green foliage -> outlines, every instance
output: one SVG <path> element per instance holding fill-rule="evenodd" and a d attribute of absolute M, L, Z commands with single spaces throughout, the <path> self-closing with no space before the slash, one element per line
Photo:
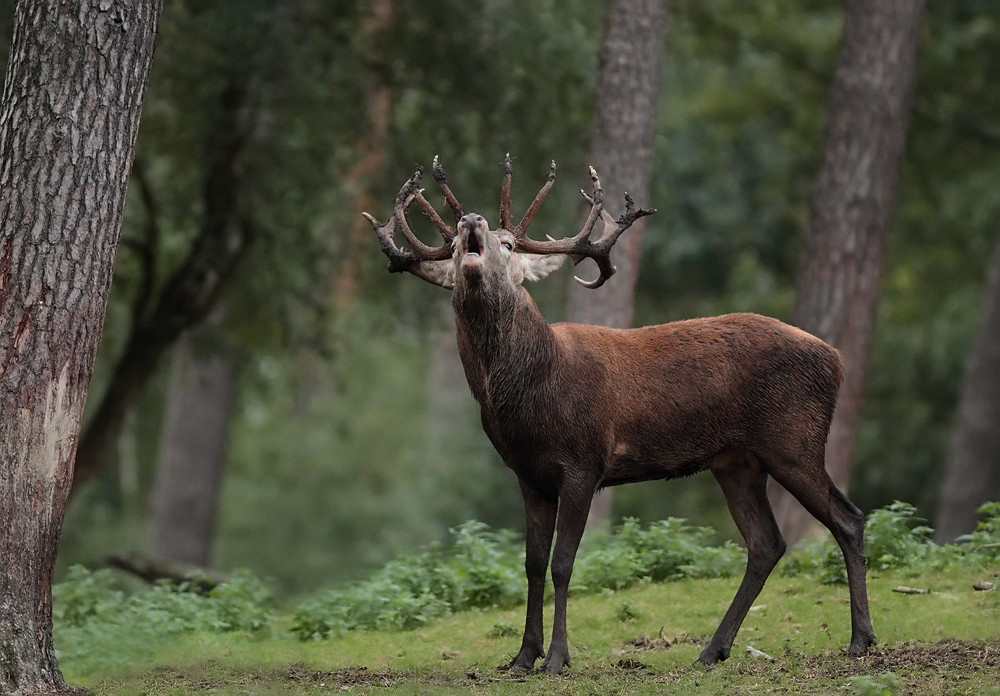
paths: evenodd
<path fill-rule="evenodd" d="M 960 539 L 957 545 L 939 545 L 930 540 L 931 528 L 924 524 L 915 507 L 905 502 L 896 501 L 875 511 L 867 517 L 865 528 L 865 547 L 869 568 L 873 570 L 910 569 L 916 571 L 930 567 L 937 568 L 974 567 L 983 565 L 998 557 L 1000 545 L 1000 503 L 986 503 L 978 510 L 984 519 L 980 521 L 975 532 Z M 847 580 L 842 553 L 834 540 L 827 538 L 809 540 L 798 550 L 789 555 L 779 566 L 779 573 L 784 576 L 812 575 L 825 584 L 846 584 Z"/>
<path fill-rule="evenodd" d="M 886 507 L 873 511 L 868 517 L 865 527 L 865 547 L 870 568 L 880 570 L 918 564 L 923 561 L 935 546 L 928 538 L 933 529 L 923 524 L 914 507 L 907 503 L 896 501 Z"/>
<path fill-rule="evenodd" d="M 435 618 L 466 609 L 510 605 L 523 597 L 524 585 L 521 571 L 523 556 L 513 534 L 507 531 L 493 532 L 480 522 L 471 521 L 452 530 L 454 543 L 448 546 L 432 545 L 419 554 L 397 558 L 366 579 L 324 592 L 301 604 L 293 613 L 292 632 L 303 640 L 324 638 L 357 629 L 416 628 Z"/>
<path fill-rule="evenodd" d="M 510 620 L 525 599 L 522 540 L 510 531 L 494 531 L 479 522 L 469 522 L 452 530 L 452 544 L 433 544 L 419 553 L 397 557 L 366 579 L 333 587 L 296 606 L 280 623 L 284 627 L 277 638 L 313 641 L 369 631 L 388 631 L 371 640 L 379 642 L 396 632 L 431 628 L 440 619 L 460 611 L 492 612 L 495 607 L 514 614 L 491 614 L 475 635 L 496 639 L 519 636 L 520 628 Z M 192 592 L 190 583 L 161 583 L 130 596 L 117 587 L 111 572 L 72 567 L 64 580 L 53 587 L 56 646 L 63 664 L 85 665 L 97 674 L 119 671 L 188 635 L 248 634 L 263 642 L 275 624 L 269 590 L 251 573 L 239 572 L 205 596 Z M 731 544 L 712 545 L 709 532 L 674 519 L 644 527 L 629 519 L 618 530 L 589 540 L 579 553 L 572 589 L 580 603 L 598 603 L 588 610 L 600 616 L 605 633 L 613 623 L 630 627 L 631 635 L 619 635 L 618 642 L 633 638 L 635 631 L 655 632 L 657 627 L 647 625 L 648 594 L 659 583 L 684 578 L 712 578 L 738 574 L 744 562 L 743 552 Z M 913 506 L 897 502 L 870 515 L 865 529 L 878 556 L 871 568 L 881 574 L 960 574 L 966 591 L 968 570 L 994 566 L 1000 531 L 1000 502 L 983 505 L 978 530 L 960 544 L 938 546 L 930 542 Z M 843 559 L 833 541 L 817 541 L 782 562 L 780 575 L 800 577 L 811 592 L 781 592 L 796 617 L 815 610 L 816 580 L 827 586 L 842 580 Z M 732 594 L 731 584 L 686 585 L 687 602 L 723 605 Z M 845 685 L 855 693 L 884 693 L 895 688 L 891 682 L 867 676 Z M 911 639 L 914 627 L 904 622 L 897 626 L 881 618 L 896 643 Z M 959 625 L 968 625 L 967 610 L 948 600 Z M 602 595 L 638 587 L 616 601 L 608 602 Z M 761 615 L 743 629 L 752 635 L 767 618 Z M 699 594 L 710 587 L 721 596 L 707 599 Z M 892 611 L 892 602 L 884 599 L 880 613 Z M 869 589 L 878 593 L 877 574 Z M 706 630 L 700 612 L 698 630 Z M 613 569 L 599 569 L 607 561 Z M 834 641 L 826 631 L 824 640 Z"/>
<path fill-rule="evenodd" d="M 218 631 L 248 631 L 254 633 L 269 630 L 272 613 L 271 609 L 273 597 L 268 587 L 248 570 L 238 570 L 229 576 L 226 582 L 216 586 L 208 594 L 208 600 L 214 611 L 212 629 Z"/>
<path fill-rule="evenodd" d="M 217 633 L 241 632 L 257 635 L 268 633 L 273 619 L 272 595 L 263 582 L 247 571 L 235 571 L 227 581 L 205 594 L 194 592 L 194 582 L 159 582 L 149 589 L 128 595 L 116 587 L 114 579 L 109 570 L 91 571 L 81 566 L 69 568 L 66 579 L 53 587 L 53 616 L 60 659 L 78 659 L 85 655 L 91 660 L 96 653 L 110 666 L 127 663 L 133 650 L 142 650 L 167 640 L 172 636 L 199 631 Z"/>
<path fill-rule="evenodd" d="M 494 532 L 480 522 L 472 521 L 452 530 L 452 545 L 432 545 L 419 554 L 399 557 L 363 581 L 328 590 L 300 604 L 293 613 L 292 632 L 302 640 L 321 639 L 360 629 L 413 629 L 433 619 L 463 610 L 510 606 L 522 602 L 526 588 L 522 574 L 523 554 L 519 540 L 509 531 Z M 637 584 L 699 578 L 729 577 L 740 573 L 745 565 L 745 552 L 733 543 L 712 544 L 712 530 L 689 526 L 684 520 L 668 519 L 644 527 L 631 517 L 612 532 L 587 537 L 576 559 L 571 587 L 574 596 L 618 591 Z M 946 568 L 982 565 L 997 548 L 1000 504 L 983 505 L 984 520 L 974 538 L 961 545 L 938 546 L 929 540 L 929 532 L 912 505 L 898 501 L 873 512 L 866 521 L 866 546 L 871 570 Z M 840 549 L 832 539 L 816 540 L 787 557 L 778 568 L 782 576 L 810 576 L 825 584 L 846 584 L 846 573 Z M 621 622 L 635 618 L 636 608 L 625 603 L 615 612 Z"/>
<path fill-rule="evenodd" d="M 194 581 L 173 582 L 160 580 L 150 589 L 127 596 L 117 588 L 109 570 L 91 571 L 82 566 L 73 566 L 68 572 L 66 580 L 53 586 L 53 620 L 64 627 L 79 628 L 95 623 L 118 624 L 134 623 L 155 628 L 156 632 L 169 634 L 196 630 L 256 632 L 267 628 L 271 619 L 272 594 L 262 582 L 247 570 L 235 571 L 226 582 L 215 587 L 206 594 L 200 594 L 194 590 Z"/>
<path fill-rule="evenodd" d="M 120 609 L 124 594 L 114 588 L 114 580 L 110 570 L 92 571 L 80 565 L 70 567 L 64 580 L 53 586 L 53 619 L 56 624 L 69 627 L 78 627 L 95 618 L 101 619 Z"/>
<path fill-rule="evenodd" d="M 636 518 L 626 518 L 614 534 L 594 544 L 587 542 L 575 565 L 572 585 L 574 592 L 591 592 L 603 589 L 619 590 L 641 581 L 660 582 L 685 578 L 727 577 L 740 571 L 745 563 L 745 553 L 731 541 L 715 547 L 711 542 L 715 532 L 710 529 L 689 526 L 684 520 L 672 518 L 653 523 L 643 529 Z"/>
<path fill-rule="evenodd" d="M 617 605 L 615 609 L 615 616 L 619 622 L 626 622 L 633 621 L 641 617 L 641 612 L 635 607 L 634 603 L 628 600 L 625 600 Z"/>
<path fill-rule="evenodd" d="M 1000 559 L 1000 501 L 995 502 L 987 502 L 978 508 L 977 512 L 982 518 L 977 524 L 976 528 L 971 534 L 961 536 L 956 541 L 967 549 L 968 553 L 981 556 L 990 559 Z"/>
<path fill-rule="evenodd" d="M 707 694 L 772 692 L 821 695 L 850 693 L 846 678 L 860 674 L 875 682 L 888 670 L 900 676 L 899 693 L 981 695 L 995 692 L 995 671 L 988 662 L 999 644 L 995 619 L 998 593 L 976 593 L 969 585 L 969 572 L 928 570 L 923 580 L 936 591 L 919 597 L 894 594 L 891 588 L 908 582 L 900 570 L 874 575 L 869 588 L 880 643 L 872 660 L 851 660 L 843 654 L 850 632 L 846 588 L 818 585 L 812 577 L 770 579 L 759 602 L 769 609 L 750 613 L 740 632 L 730 661 L 711 672 L 690 667 L 703 647 L 701 639 L 715 627 L 737 584 L 736 579 L 637 585 L 610 598 L 603 593 L 575 598 L 569 612 L 574 665 L 561 679 L 506 673 L 495 669 L 518 647 L 524 607 L 478 610 L 438 620 L 412 631 L 356 631 L 322 642 L 299 642 L 283 631 L 252 640 L 234 633 L 184 633 L 152 645 L 145 634 L 118 634 L 119 643 L 104 641 L 74 652 L 78 659 L 60 661 L 68 682 L 98 694 L 329 694 L 347 690 L 353 693 L 602 694 Z M 625 602 L 640 610 L 639 618 L 620 623 L 615 615 Z M 771 664 L 744 655 L 747 643 L 777 658 Z M 125 652 L 129 660 L 118 666 L 108 665 L 108 656 Z M 639 660 L 644 669 L 623 669 L 622 660 Z"/>
<path fill-rule="evenodd" d="M 846 685 L 847 691 L 855 696 L 891 696 L 899 691 L 901 684 L 900 677 L 891 671 L 876 675 L 862 675 L 848 678 Z"/>
<path fill-rule="evenodd" d="M 487 638 L 496 639 L 510 637 L 518 637 L 521 633 L 521 629 L 512 622 L 505 621 L 495 623 L 490 629 L 487 634 Z"/>
<path fill-rule="evenodd" d="M 358 629 L 417 628 L 432 619 L 466 609 L 510 606 L 522 602 L 525 592 L 522 543 L 509 531 L 493 532 L 483 523 L 472 521 L 452 530 L 453 542 L 450 546 L 433 545 L 419 554 L 397 558 L 365 580 L 324 592 L 298 606 L 293 615 L 292 631 L 303 640 L 320 639 Z M 665 520 L 642 529 L 637 520 L 629 519 L 613 533 L 588 542 L 576 558 L 571 589 L 575 595 L 618 590 L 643 582 L 729 576 L 739 571 L 746 561 L 741 549 L 729 541 L 721 546 L 708 545 L 712 530 L 691 527 L 681 520 Z"/>

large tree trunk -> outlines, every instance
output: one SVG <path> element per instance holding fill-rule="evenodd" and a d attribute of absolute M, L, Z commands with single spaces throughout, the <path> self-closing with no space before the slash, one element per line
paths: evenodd
<path fill-rule="evenodd" d="M 70 4 L 53 0 L 17 3 L 13 41 L 0 112 L 0 521 L 0 694 L 25 694 L 65 689 L 52 647 L 51 581 L 58 540 L 70 485 L 81 417 L 102 329 L 134 146 L 161 5 L 159 0 Z"/>
<path fill-rule="evenodd" d="M 152 493 L 149 550 L 150 556 L 204 567 L 209 565 L 235 391 L 234 369 L 225 355 L 200 351 L 196 340 L 189 336 L 180 341 L 176 349 L 155 480 Z"/>
<path fill-rule="evenodd" d="M 845 364 L 845 378 L 827 444 L 826 466 L 836 485 L 845 490 L 849 479 L 882 280 L 887 242 L 895 211 L 899 176 L 912 102 L 918 42 L 924 6 L 922 0 L 881 3 L 848 0 L 837 65 L 830 89 L 823 158 L 811 204 L 804 246 L 800 256 L 792 323 L 839 348 Z M 813 520 L 789 493 L 772 483 L 770 490 L 776 518 L 788 543 L 793 543 L 809 532 Z"/>
<path fill-rule="evenodd" d="M 608 205 L 614 213 L 621 212 L 612 206 L 622 206 L 626 190 L 641 205 L 648 205 L 654 146 L 654 135 L 657 122 L 667 17 L 667 0 L 609 0 L 606 11 L 605 28 L 590 145 L 590 162 L 600 175 Z M 644 221 L 639 219 L 617 243 L 614 261 L 618 272 L 598 291 L 588 290 L 572 280 L 568 298 L 567 319 L 574 322 L 624 328 L 631 326 Z M 612 496 L 609 488 L 594 498 L 589 524 L 598 524 L 610 517 Z"/>
<path fill-rule="evenodd" d="M 939 542 L 951 542 L 958 536 L 972 531 L 976 524 L 976 508 L 983 503 L 1000 498 L 1000 240 L 992 255 L 983 304 L 981 323 L 964 380 L 954 432 L 938 503 L 935 538 Z"/>

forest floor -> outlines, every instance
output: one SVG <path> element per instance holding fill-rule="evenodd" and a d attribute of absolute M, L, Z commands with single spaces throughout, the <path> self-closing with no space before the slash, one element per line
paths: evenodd
<path fill-rule="evenodd" d="M 844 652 L 851 633 L 847 587 L 817 585 L 802 577 L 772 577 L 747 617 L 729 660 L 709 671 L 691 666 L 734 595 L 739 579 L 685 581 L 644 585 L 616 593 L 570 598 L 569 627 L 573 665 L 558 677 L 501 670 L 519 646 L 522 608 L 463 612 L 412 631 L 365 631 L 317 642 L 299 642 L 278 621 L 269 636 L 197 633 L 172 638 L 162 644 L 122 645 L 116 661 L 100 655 L 62 663 L 68 682 L 95 695 L 142 694 L 436 694 L 440 693 L 541 694 L 990 694 L 1000 695 L 1000 591 L 975 592 L 973 582 L 991 580 L 996 586 L 1000 567 L 992 572 L 870 573 L 869 582 L 872 616 L 880 642 L 867 657 L 852 660 Z M 894 590 L 902 586 L 930 589 L 929 594 L 904 594 Z"/>

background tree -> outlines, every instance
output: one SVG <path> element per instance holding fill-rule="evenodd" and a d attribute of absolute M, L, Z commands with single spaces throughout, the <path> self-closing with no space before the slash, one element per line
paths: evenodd
<path fill-rule="evenodd" d="M 240 198 L 240 159 L 249 136 L 243 110 L 247 87 L 235 79 L 224 86 L 219 96 L 219 111 L 215 125 L 205 143 L 208 164 L 202 199 L 202 213 L 197 235 L 188 247 L 187 254 L 161 286 L 158 281 L 158 259 L 161 231 L 159 204 L 140 163 L 137 179 L 148 215 L 145 238 L 137 243 L 143 268 L 140 288 L 134 296 L 130 331 L 101 397 L 92 407 L 93 412 L 80 438 L 74 487 L 80 486 L 113 458 L 124 420 L 163 357 L 185 330 L 204 320 L 215 305 L 245 255 L 248 246 L 257 234 L 257 222 L 244 210 Z"/>
<path fill-rule="evenodd" d="M 872 343 L 889 234 L 895 212 L 899 177 L 915 82 L 917 49 L 924 3 L 913 1 L 874 6 L 854 0 L 847 2 L 838 63 L 830 89 L 824 155 L 810 209 L 805 242 L 800 257 L 792 322 L 840 349 L 845 365 L 845 379 L 827 445 L 827 468 L 838 487 L 847 488 L 861 411 L 865 378 Z M 812 519 L 790 495 L 772 482 L 771 492 L 777 520 L 789 544 L 804 536 Z"/>
<path fill-rule="evenodd" d="M 653 167 L 654 137 L 660 101 L 661 76 L 667 20 L 667 0 L 609 0 L 605 12 L 605 33 L 601 53 L 589 150 L 590 163 L 599 173 L 609 200 L 621 201 L 626 191 L 642 206 L 648 206 Z M 570 281 L 566 319 L 574 322 L 624 328 L 631 327 L 645 220 L 639 220 L 617 244 L 614 262 L 618 271 L 597 293 Z M 594 498 L 588 524 L 604 522 L 610 517 L 612 492 L 607 489 Z"/>
<path fill-rule="evenodd" d="M 150 525 L 148 552 L 154 558 L 180 562 L 206 568 L 210 562 L 228 442 L 228 435 L 236 391 L 235 367 L 233 359 L 213 344 L 210 331 L 190 334 L 182 338 L 173 352 L 173 364 L 159 454 L 151 496 Z"/>
<path fill-rule="evenodd" d="M 972 531 L 976 525 L 976 509 L 983 503 L 1000 497 L 1000 368 L 1000 241 L 992 253 L 982 310 L 980 326 L 963 383 L 955 426 L 939 497 L 935 526 L 935 539 L 942 543 L 951 542 L 958 536 Z"/>
<path fill-rule="evenodd" d="M 0 517 L 6 521 L 0 529 L 0 691 L 19 695 L 65 688 L 52 645 L 51 583 L 57 545 L 72 477 L 77 437 L 100 337 L 125 200 L 127 183 L 161 4 L 155 0 L 82 6 L 69 13 L 60 2 L 19 3 L 15 12 L 13 41 L 0 112 L 0 307 Z"/>
<path fill-rule="evenodd" d="M 237 161 L 240 209 L 258 229 L 219 296 L 227 315 L 200 341 L 236 358 L 237 380 L 213 556 L 220 569 L 249 566 L 286 595 L 359 574 L 396 552 L 448 537 L 448 528 L 473 517 L 500 527 L 522 524 L 517 489 L 482 433 L 464 380 L 451 378 L 453 332 L 437 330 L 447 293 L 386 277 L 383 258 L 372 240 L 348 252 L 359 186 L 353 180 L 372 129 L 368 98 L 378 86 L 390 91 L 382 164 L 367 181 L 376 202 L 390 200 L 413 167 L 440 153 L 464 202 L 484 212 L 495 210 L 502 154 L 516 156 L 515 208 L 524 209 L 554 158 L 561 176 L 535 221 L 539 232 L 562 236 L 580 201 L 572 182 L 591 161 L 582 137 L 593 123 L 605 5 L 604 0 L 396 3 L 387 30 L 373 38 L 362 29 L 377 3 L 318 3 L 313 0 L 198 0 L 165 6 L 128 203 L 88 413 L 92 416 L 129 339 L 136 297 L 146 285 L 147 212 L 140 180 L 153 195 L 159 232 L 149 311 L 201 231 L 212 130 L 220 119 L 226 82 L 247 85 L 238 124 L 248 138 Z M 659 209 L 645 231 L 635 298 L 635 325 L 741 310 L 790 318 L 798 253 L 820 157 L 827 94 L 843 24 L 843 4 L 720 0 L 672 0 L 650 195 L 645 202 Z M 1000 214 L 1000 136 L 994 116 L 1000 108 L 1000 5 L 976 0 L 929 4 L 921 40 L 918 82 L 850 486 L 852 499 L 865 511 L 902 498 L 929 512 L 937 497 L 966 363 L 976 334 L 987 263 Z M 102 465 L 69 505 L 56 576 L 75 562 L 99 567 L 108 554 L 144 549 L 169 387 L 169 348 L 158 359 Z M 615 488 L 615 513 L 651 521 L 678 515 L 737 538 L 712 477 Z M 566 318 L 565 275 L 531 290 L 550 321 Z M 354 295 L 346 311 L 326 300 L 341 264 L 354 264 Z M 7 59 L 12 1 L 0 0 L 0 61 Z M 329 387 L 319 398 L 304 398 L 320 374 Z M 383 437 L 387 423 L 399 439 Z"/>

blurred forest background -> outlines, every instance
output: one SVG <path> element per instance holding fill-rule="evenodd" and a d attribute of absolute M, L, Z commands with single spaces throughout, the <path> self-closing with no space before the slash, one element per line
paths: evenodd
<path fill-rule="evenodd" d="M 60 569 L 134 551 L 225 569 L 247 566 L 291 595 L 362 574 L 398 552 L 445 538 L 447 529 L 473 517 L 495 526 L 522 528 L 522 505 L 514 476 L 502 464 L 483 433 L 455 349 L 448 293 L 408 276 L 390 276 L 362 209 L 384 219 L 396 192 L 413 170 L 440 154 L 452 188 L 465 205 L 495 219 L 503 155 L 515 156 L 514 210 L 524 210 L 555 159 L 561 177 L 533 223 L 534 235 L 566 236 L 578 226 L 605 8 L 601 0 L 493 0 L 405 3 L 398 0 L 176 0 L 166 4 L 146 101 L 105 333 L 80 447 L 79 485 L 70 504 L 60 548 Z M 843 18 L 839 1 L 672 0 L 650 198 L 637 203 L 658 208 L 644 232 L 634 324 L 749 310 L 789 319 L 796 264 L 822 147 L 825 109 Z M 987 276 L 1000 228 L 1000 6 L 988 0 L 929 2 L 919 49 L 917 86 L 849 495 L 865 511 L 898 499 L 913 503 L 935 523 L 963 382 L 984 309 Z M 684 517 L 738 539 L 714 480 L 701 477 L 617 488 L 612 517 Z M 550 322 L 565 317 L 569 270 L 530 289 Z M 0 1 L 0 41 L 9 48 L 12 1 Z"/>

